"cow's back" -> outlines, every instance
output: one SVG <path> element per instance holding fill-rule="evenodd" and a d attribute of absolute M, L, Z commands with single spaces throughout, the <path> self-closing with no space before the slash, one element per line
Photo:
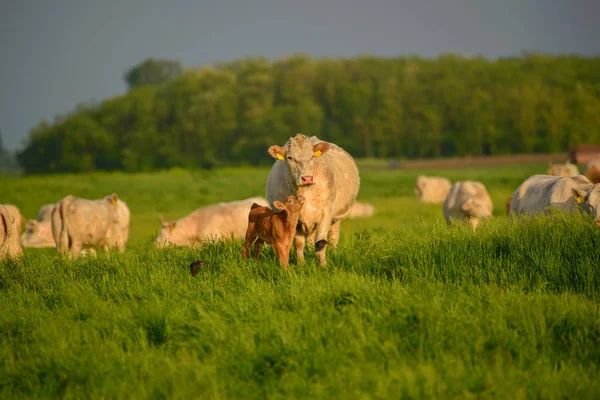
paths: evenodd
<path fill-rule="evenodd" d="M 211 218 L 205 219 L 206 225 L 203 230 L 202 235 L 206 237 L 228 238 L 232 236 L 236 239 L 243 238 L 247 229 L 248 217 L 253 203 L 255 203 L 261 206 L 268 206 L 267 200 L 261 197 L 253 197 L 242 200 L 230 202 L 224 202 L 216 204 L 210 212 Z"/>

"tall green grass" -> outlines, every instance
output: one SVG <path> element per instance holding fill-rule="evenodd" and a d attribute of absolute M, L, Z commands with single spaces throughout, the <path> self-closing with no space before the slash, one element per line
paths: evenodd
<path fill-rule="evenodd" d="M 412 178 L 404 173 L 364 174 L 361 198 L 378 205 L 378 214 L 371 219 L 344 221 L 341 247 L 329 253 L 327 268 L 318 267 L 315 255 L 309 250 L 305 267 L 293 264 L 285 274 L 271 248 L 265 248 L 258 262 L 241 258 L 241 242 L 212 244 L 199 249 L 173 248 L 162 251 L 151 248 L 151 223 L 132 233 L 133 244 L 126 253 L 69 261 L 58 260 L 54 251 L 26 250 L 23 266 L 15 262 L 0 264 L 0 398 L 505 398 L 596 398 L 600 397 L 600 233 L 587 218 L 552 216 L 514 222 L 502 216 L 482 224 L 476 233 L 467 226 L 447 227 L 441 218 L 440 206 L 419 206 L 405 188 Z M 211 200 L 197 192 L 201 187 L 220 186 L 230 199 L 253 195 L 263 183 L 254 181 L 251 170 L 208 173 L 200 183 L 179 172 L 150 175 L 98 175 L 89 193 L 105 194 L 110 182 L 126 196 L 136 222 L 164 207 L 165 212 L 181 213 Z M 507 170 L 503 178 L 500 170 L 463 172 L 480 178 L 501 199 L 518 178 L 502 183 L 507 175 L 520 173 Z M 189 274 L 188 264 L 199 259 L 209 262 L 195 278 Z M 64 177 L 64 190 L 80 191 L 78 176 Z M 165 190 L 189 187 L 189 194 L 169 198 Z M 49 198 L 61 184 L 49 178 L 47 194 Z M 38 177 L 9 182 L 24 189 Z M 404 193 L 397 194 L 386 192 L 396 183 Z M 23 209 L 36 209 L 27 199 Z M 131 195 L 139 189 L 141 199 Z M 228 187 L 228 179 L 239 183 Z"/>

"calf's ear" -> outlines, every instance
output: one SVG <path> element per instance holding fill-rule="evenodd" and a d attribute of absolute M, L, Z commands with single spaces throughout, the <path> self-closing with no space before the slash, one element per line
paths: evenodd
<path fill-rule="evenodd" d="M 279 201 L 274 201 L 273 204 L 274 207 L 280 210 L 286 210 L 286 208 L 285 204 Z"/>
<path fill-rule="evenodd" d="M 315 157 L 319 157 L 320 156 L 324 153 L 329 150 L 330 147 L 328 142 L 321 142 L 313 146 L 313 152 Z"/>
<path fill-rule="evenodd" d="M 280 160 L 284 160 L 286 152 L 285 151 L 282 147 L 274 145 L 275 146 L 271 146 L 268 150 L 269 154 L 274 158 Z"/>
<path fill-rule="evenodd" d="M 572 190 L 573 197 L 574 195 L 575 200 L 578 204 L 583 202 L 584 201 L 587 194 L 586 192 L 580 189 L 574 188 Z"/>

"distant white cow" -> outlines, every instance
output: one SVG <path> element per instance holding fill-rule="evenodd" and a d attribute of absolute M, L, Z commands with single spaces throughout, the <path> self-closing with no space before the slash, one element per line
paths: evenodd
<path fill-rule="evenodd" d="M 247 199 L 229 202 L 223 202 L 199 208 L 188 215 L 175 221 L 169 222 L 161 220 L 161 230 L 155 241 L 155 246 L 162 246 L 170 244 L 178 246 L 193 246 L 200 245 L 209 240 L 239 239 L 244 238 L 248 224 L 248 217 L 252 204 L 256 203 L 262 206 L 268 205 L 267 200 L 261 197 L 252 197 Z"/>
<path fill-rule="evenodd" d="M 593 184 L 600 183 L 600 159 L 596 160 L 595 160 L 588 162 L 584 171 L 584 174 L 587 179 Z"/>
<path fill-rule="evenodd" d="M 79 198 L 69 195 L 58 202 L 52 212 L 52 230 L 58 253 L 64 256 L 70 253 L 75 257 L 79 256 L 86 247 L 91 247 L 90 252 L 95 253 L 94 247 L 98 247 L 106 251 L 112 247 L 124 252 L 128 238 L 130 221 L 130 211 L 126 204 L 114 194 L 98 200 L 91 200 Z"/>
<path fill-rule="evenodd" d="M 425 203 L 440 204 L 444 202 L 449 192 L 452 185 L 450 181 L 447 178 L 435 176 L 423 176 L 418 176 L 414 190 L 417 197 L 420 201 Z"/>
<path fill-rule="evenodd" d="M 568 161 L 563 164 L 553 164 L 549 163 L 549 167 L 547 171 L 548 175 L 559 176 L 575 176 L 579 175 L 579 171 L 577 165 L 571 163 Z"/>
<path fill-rule="evenodd" d="M 349 217 L 347 217 L 351 219 L 363 217 L 369 217 L 375 214 L 375 210 L 374 206 L 368 203 L 360 202 L 355 202 L 351 210 Z"/>
<path fill-rule="evenodd" d="M 578 209 L 594 218 L 596 225 L 600 226 L 600 184 L 593 184 L 583 175 L 572 177 L 562 177 L 546 175 L 534 175 L 523 182 L 514 193 L 511 200 L 510 212 L 518 216 L 522 214 L 538 214 L 546 212 L 550 207 L 555 208 L 563 212 L 570 214 Z"/>
<path fill-rule="evenodd" d="M 489 194 L 485 186 L 481 182 L 468 180 L 456 182 L 452 187 L 444 203 L 443 210 L 446 221 L 450 225 L 453 220 L 468 220 L 475 230 L 480 220 L 491 218 L 493 210 L 493 203 Z"/>

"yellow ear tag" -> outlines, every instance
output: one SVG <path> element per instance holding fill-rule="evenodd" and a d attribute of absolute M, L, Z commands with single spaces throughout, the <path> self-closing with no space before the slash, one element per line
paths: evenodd
<path fill-rule="evenodd" d="M 583 198 L 582 196 L 578 196 L 576 199 L 576 201 L 578 204 L 582 203 L 584 199 Z"/>
<path fill-rule="evenodd" d="M 277 159 L 282 160 L 284 160 L 284 156 L 278 153 L 276 155 Z"/>
<path fill-rule="evenodd" d="M 318 150 L 314 152 L 314 156 L 318 157 L 322 155 L 322 151 Z"/>
<path fill-rule="evenodd" d="M 113 205 L 116 204 L 117 200 L 117 198 L 113 196 L 111 199 L 111 202 Z"/>

